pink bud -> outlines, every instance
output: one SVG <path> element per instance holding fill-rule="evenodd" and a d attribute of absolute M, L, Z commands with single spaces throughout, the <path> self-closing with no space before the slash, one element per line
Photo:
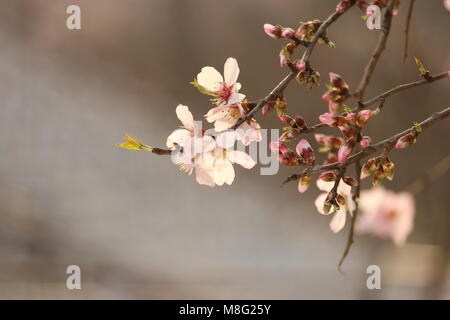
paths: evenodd
<path fill-rule="evenodd" d="M 330 126 L 335 126 L 336 124 L 336 120 L 334 115 L 330 113 L 325 113 L 319 116 L 319 120 L 323 123 L 324 123 Z"/>
<path fill-rule="evenodd" d="M 299 179 L 298 190 L 300 193 L 304 193 L 308 188 L 311 183 L 312 177 L 310 176 L 304 176 Z"/>
<path fill-rule="evenodd" d="M 326 182 L 331 182 L 336 180 L 336 175 L 334 171 L 328 171 L 323 173 L 319 176 L 319 180 L 320 179 Z"/>
<path fill-rule="evenodd" d="M 329 101 L 330 99 L 330 91 L 325 92 L 322 96 L 321 99 L 325 101 Z"/>
<path fill-rule="evenodd" d="M 305 64 L 303 60 L 297 60 L 294 64 L 294 65 L 296 69 L 296 70 L 301 71 L 305 70 L 306 65 Z"/>
<path fill-rule="evenodd" d="M 314 163 L 315 159 L 315 155 L 313 150 L 311 146 L 307 140 L 303 139 L 301 140 L 300 140 L 296 147 L 296 151 L 298 155 L 300 155 L 303 159 L 305 163 L 310 164 Z"/>
<path fill-rule="evenodd" d="M 396 143 L 395 148 L 400 149 L 406 148 L 415 143 L 416 141 L 416 136 L 413 132 L 406 134 L 406 135 L 399 138 Z"/>
<path fill-rule="evenodd" d="M 281 33 L 281 37 L 286 38 L 291 38 L 295 33 L 295 31 L 291 28 L 283 28 Z"/>
<path fill-rule="evenodd" d="M 363 110 L 358 113 L 357 122 L 358 126 L 361 128 L 363 128 L 367 123 L 372 114 L 372 111 L 368 109 L 364 110 Z"/>
<path fill-rule="evenodd" d="M 447 74 L 448 77 L 450 77 L 450 71 L 448 71 Z"/>
<path fill-rule="evenodd" d="M 354 139 L 349 139 L 339 148 L 338 153 L 338 160 L 339 162 L 343 162 L 347 160 L 351 153 L 356 143 Z"/>
<path fill-rule="evenodd" d="M 369 147 L 372 143 L 372 141 L 370 137 L 369 136 L 365 136 L 361 139 L 360 143 L 361 147 L 365 148 Z"/>
<path fill-rule="evenodd" d="M 276 26 L 269 24 L 264 24 L 264 30 L 266 34 L 275 39 L 276 39 L 280 38 L 282 29 L 280 26 Z"/>
<path fill-rule="evenodd" d="M 283 49 L 280 53 L 279 57 L 280 59 L 280 67 L 282 68 L 286 66 L 288 61 L 286 56 L 283 51 Z"/>
<path fill-rule="evenodd" d="M 341 77 L 338 74 L 331 72 L 330 71 L 329 76 L 331 84 L 335 87 L 341 88 L 344 84 L 344 82 Z"/>

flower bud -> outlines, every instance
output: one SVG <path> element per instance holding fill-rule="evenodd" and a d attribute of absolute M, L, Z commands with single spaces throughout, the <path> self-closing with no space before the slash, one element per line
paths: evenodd
<path fill-rule="evenodd" d="M 351 153 L 356 143 L 354 139 L 352 138 L 350 139 L 349 139 L 339 148 L 338 155 L 338 160 L 339 162 L 343 162 L 347 160 Z"/>
<path fill-rule="evenodd" d="M 265 104 L 263 108 L 262 109 L 262 114 L 263 116 L 267 116 L 273 109 L 274 108 L 274 104 L 270 102 L 266 104 Z"/>
<path fill-rule="evenodd" d="M 394 163 L 392 162 L 387 158 L 385 158 L 382 163 L 382 166 L 385 177 L 391 181 L 393 180 L 394 176 Z"/>
<path fill-rule="evenodd" d="M 361 147 L 365 148 L 369 147 L 372 143 L 372 141 L 370 137 L 369 136 L 365 136 L 361 139 L 360 143 Z"/>
<path fill-rule="evenodd" d="M 333 171 L 328 171 L 323 173 L 319 176 L 319 180 L 320 179 L 326 182 L 331 182 L 336 180 L 336 173 Z"/>
<path fill-rule="evenodd" d="M 338 127 L 340 130 L 346 137 L 351 138 L 356 136 L 357 134 L 357 133 L 356 129 L 352 126 L 347 125 L 343 125 Z"/>
<path fill-rule="evenodd" d="M 306 66 L 306 65 L 303 60 L 296 60 L 294 64 L 295 69 L 299 71 L 301 71 L 305 70 Z"/>
<path fill-rule="evenodd" d="M 285 154 L 290 151 L 288 147 L 283 144 L 280 143 L 276 141 L 269 143 L 269 148 L 270 148 L 272 152 L 277 152 L 280 154 Z"/>
<path fill-rule="evenodd" d="M 381 170 L 377 170 L 374 175 L 373 178 L 373 182 L 372 180 L 373 186 L 375 186 L 380 185 L 385 177 L 383 171 Z"/>
<path fill-rule="evenodd" d="M 332 113 L 325 113 L 319 116 L 319 120 L 323 123 L 324 123 L 330 126 L 341 126 L 345 124 L 346 124 L 347 121 L 346 121 L 345 117 L 331 114 Z"/>
<path fill-rule="evenodd" d="M 412 132 L 411 132 L 407 134 L 406 135 L 399 138 L 396 143 L 395 148 L 400 149 L 406 148 L 408 147 L 416 142 L 416 134 Z"/>
<path fill-rule="evenodd" d="M 330 82 L 334 87 L 341 88 L 345 85 L 345 83 L 339 75 L 335 73 L 331 72 L 330 71 L 329 76 Z"/>
<path fill-rule="evenodd" d="M 336 196 L 336 200 L 338 204 L 344 206 L 346 203 L 345 199 L 342 195 L 338 194 Z"/>
<path fill-rule="evenodd" d="M 291 28 L 283 28 L 281 32 L 281 37 L 284 38 L 290 38 L 295 34 L 295 30 L 294 30 Z"/>
<path fill-rule="evenodd" d="M 344 13 L 347 9 L 348 10 L 350 6 L 349 1 L 350 0 L 342 0 L 337 4 L 336 8 L 336 12 L 340 13 Z"/>
<path fill-rule="evenodd" d="M 298 155 L 300 155 L 304 162 L 308 164 L 313 164 L 315 161 L 315 154 L 311 146 L 307 140 L 303 139 L 301 140 L 300 140 L 296 147 L 296 151 Z"/>
<path fill-rule="evenodd" d="M 367 109 L 368 110 L 363 110 L 358 113 L 357 120 L 357 125 L 361 128 L 363 128 L 367 123 L 372 114 L 372 111 Z"/>
<path fill-rule="evenodd" d="M 294 125 L 298 128 L 302 128 L 306 127 L 306 123 L 304 119 L 300 116 L 296 115 L 294 117 L 295 124 L 293 124 L 294 127 Z"/>
<path fill-rule="evenodd" d="M 266 34 L 275 39 L 281 38 L 282 28 L 281 26 L 276 26 L 269 24 L 264 24 L 264 30 Z"/>
<path fill-rule="evenodd" d="M 355 180 L 355 179 L 351 177 L 346 176 L 341 179 L 348 185 L 352 187 L 356 187 L 360 184 L 357 183 L 359 182 Z"/>
<path fill-rule="evenodd" d="M 279 141 L 282 142 L 288 142 L 293 140 L 298 137 L 300 133 L 298 129 L 294 128 L 290 128 L 292 129 L 286 131 L 280 136 Z"/>
<path fill-rule="evenodd" d="M 328 104 L 328 108 L 330 113 L 334 114 L 338 114 L 342 107 L 342 105 L 343 104 L 330 101 Z"/>
<path fill-rule="evenodd" d="M 298 191 L 301 193 L 303 193 L 307 190 L 311 183 L 312 177 L 310 176 L 304 176 L 299 179 L 298 187 Z"/>
<path fill-rule="evenodd" d="M 378 167 L 377 158 L 370 158 L 363 166 L 361 170 L 361 174 L 360 179 L 362 180 L 371 175 Z"/>

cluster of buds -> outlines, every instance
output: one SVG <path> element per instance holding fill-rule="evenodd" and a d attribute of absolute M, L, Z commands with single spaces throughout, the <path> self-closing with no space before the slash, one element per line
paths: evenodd
<path fill-rule="evenodd" d="M 305 120 L 300 116 L 296 115 L 292 117 L 288 115 L 283 115 L 283 116 L 279 118 L 288 126 L 283 127 L 283 133 L 280 137 L 278 141 L 285 142 L 291 141 L 297 138 L 301 133 L 303 129 L 307 127 L 306 124 Z"/>
<path fill-rule="evenodd" d="M 280 67 L 285 67 L 289 63 L 293 53 L 294 53 L 295 48 L 297 47 L 297 43 L 294 41 L 292 41 L 282 48 L 279 55 L 280 61 Z"/>
<path fill-rule="evenodd" d="M 319 119 L 321 122 L 333 127 L 338 127 L 347 139 L 340 147 L 338 153 L 338 161 L 343 162 L 347 160 L 354 148 L 358 140 L 358 135 L 362 128 L 364 128 L 370 118 L 373 114 L 373 111 L 366 109 L 367 110 L 362 110 L 357 113 L 350 112 L 352 111 L 347 109 L 347 114 L 346 116 L 327 113 L 320 115 Z M 368 137 L 364 137 L 360 141 L 361 146 L 364 148 L 370 146 L 372 140 Z"/>
<path fill-rule="evenodd" d="M 343 138 L 335 136 L 320 134 L 315 134 L 315 138 L 317 143 L 320 145 L 319 152 L 324 152 L 328 153 L 327 158 L 324 162 L 323 165 L 334 163 L 338 161 L 338 157 L 337 155 L 339 148 L 343 145 L 345 141 Z"/>
<path fill-rule="evenodd" d="M 332 182 L 336 181 L 337 177 L 337 175 L 336 170 L 330 170 L 332 171 L 327 171 L 323 173 L 318 178 L 326 182 Z M 353 178 L 348 176 L 344 176 L 343 178 L 342 176 L 342 181 L 348 185 L 352 187 L 356 187 L 358 186 L 358 182 Z"/>
<path fill-rule="evenodd" d="M 291 28 L 287 28 L 280 25 L 264 24 L 264 30 L 267 35 L 275 39 L 284 38 L 290 38 L 295 35 L 295 30 Z"/>
<path fill-rule="evenodd" d="M 330 84 L 327 85 L 328 91 L 322 96 L 322 100 L 328 101 L 328 106 L 330 114 L 336 114 L 340 112 L 343 106 L 343 104 L 351 95 L 349 89 L 349 87 L 342 78 L 338 75 L 332 72 L 329 73 Z"/>
<path fill-rule="evenodd" d="M 356 0 L 341 0 L 336 7 L 336 12 L 343 13 L 349 9 L 355 1 Z M 364 12 L 366 12 L 366 10 L 369 5 L 366 0 L 357 0 L 356 3 L 357 6 Z"/>
<path fill-rule="evenodd" d="M 390 161 L 388 157 L 384 156 L 377 157 L 371 158 L 363 165 L 360 178 L 364 179 L 372 175 L 373 175 L 373 181 L 372 179 L 373 186 L 380 185 L 385 177 L 391 181 L 392 181 L 394 177 L 394 162 Z"/>
<path fill-rule="evenodd" d="M 421 127 L 417 124 L 415 124 L 415 126 L 413 130 L 412 130 L 407 134 L 401 137 L 396 141 L 395 148 L 399 149 L 403 149 L 408 147 L 416 142 L 418 134 L 422 131 Z"/>
<path fill-rule="evenodd" d="M 296 166 L 305 165 L 312 166 L 315 162 L 315 154 L 312 148 L 308 142 L 304 139 L 299 141 L 296 147 L 296 152 L 293 151 L 288 147 L 282 143 L 276 142 L 271 142 L 269 146 L 272 152 L 278 152 L 279 157 L 278 159 L 281 164 L 288 166 Z"/>
<path fill-rule="evenodd" d="M 316 71 L 311 68 L 306 68 L 305 64 L 302 60 L 298 60 L 292 65 L 299 71 L 296 77 L 297 81 L 302 84 L 306 84 L 307 89 L 313 89 L 314 87 L 318 87 L 320 84 L 320 72 Z"/>

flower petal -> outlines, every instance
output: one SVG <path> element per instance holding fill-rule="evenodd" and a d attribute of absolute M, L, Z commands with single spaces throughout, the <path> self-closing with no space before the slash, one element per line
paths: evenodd
<path fill-rule="evenodd" d="M 167 139 L 167 140 L 166 144 L 168 148 L 174 148 L 178 145 L 183 145 L 187 139 L 191 136 L 189 131 L 185 129 L 177 129 L 171 133 Z"/>
<path fill-rule="evenodd" d="M 232 165 L 229 161 L 223 161 L 218 163 L 216 162 L 214 166 L 213 173 L 214 180 L 216 184 L 220 186 L 226 183 L 230 185 L 233 182 L 235 175 L 234 169 Z"/>
<path fill-rule="evenodd" d="M 325 213 L 323 209 L 325 200 L 326 200 L 327 194 L 328 193 L 322 193 L 316 198 L 315 203 L 315 205 L 318 212 L 325 215 Z"/>
<path fill-rule="evenodd" d="M 195 125 L 192 113 L 190 112 L 188 107 L 184 105 L 179 104 L 176 109 L 176 113 L 178 118 L 182 123 L 184 127 L 185 128 L 191 131 L 194 131 Z"/>
<path fill-rule="evenodd" d="M 320 179 L 319 178 L 316 182 L 316 184 L 319 190 L 323 191 L 328 192 L 333 188 L 334 184 L 334 182 L 326 182 Z"/>
<path fill-rule="evenodd" d="M 227 155 L 228 160 L 234 163 L 238 164 L 247 169 L 251 169 L 256 163 L 248 154 L 242 151 L 229 151 L 228 150 Z"/>
<path fill-rule="evenodd" d="M 225 149 L 229 149 L 233 147 L 235 143 L 236 139 L 236 136 L 235 131 L 233 131 L 229 130 L 231 131 L 226 131 L 219 134 L 216 138 L 216 143 L 218 147 Z"/>
<path fill-rule="evenodd" d="M 196 176 L 196 180 L 199 184 L 203 185 L 207 185 L 211 187 L 213 187 L 215 185 L 214 180 L 212 174 L 213 173 L 212 170 L 207 168 L 208 167 L 200 166 L 196 166 L 195 169 Z"/>
<path fill-rule="evenodd" d="M 239 67 L 236 59 L 231 57 L 230 56 L 225 63 L 224 68 L 224 72 L 225 84 L 229 86 L 234 84 L 237 80 L 239 75 Z"/>
<path fill-rule="evenodd" d="M 220 89 L 221 85 L 223 82 L 223 78 L 222 76 L 215 68 L 207 66 L 202 68 L 200 73 L 197 76 L 197 80 L 198 84 L 204 88 L 209 91 L 214 92 Z"/>
<path fill-rule="evenodd" d="M 335 233 L 339 232 L 345 225 L 346 217 L 346 212 L 344 208 L 342 208 L 336 212 L 330 223 L 330 229 Z"/>

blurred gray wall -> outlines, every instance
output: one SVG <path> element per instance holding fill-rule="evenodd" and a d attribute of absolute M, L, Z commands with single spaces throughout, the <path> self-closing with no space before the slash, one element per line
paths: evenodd
<path fill-rule="evenodd" d="M 346 240 L 347 228 L 336 236 L 328 230 L 329 218 L 316 213 L 313 201 L 319 192 L 315 187 L 300 197 L 294 184 L 278 188 L 283 179 L 295 170 L 282 167 L 278 176 L 260 176 L 258 167 L 250 171 L 239 168 L 233 186 L 210 188 L 196 184 L 193 178 L 183 174 L 167 158 L 114 148 L 124 131 L 151 145 L 163 146 L 166 138 L 179 124 L 174 111 L 178 103 L 188 104 L 198 120 L 209 109 L 208 100 L 188 84 L 203 66 L 210 65 L 221 70 L 226 57 L 235 56 L 240 63 L 242 90 L 251 99 L 263 98 L 287 72 L 278 67 L 278 53 L 282 42 L 267 38 L 262 29 L 265 22 L 296 27 L 300 20 L 323 19 L 334 10 L 337 0 L 315 1 L 238 0 L 220 1 L 194 0 L 97 0 L 73 1 L 1 0 L 0 5 L 0 145 L 3 155 L 0 159 L 0 298 L 91 298 L 289 298 L 450 298 L 448 174 L 429 186 L 418 196 L 416 227 L 405 249 L 395 249 L 389 242 L 359 236 L 344 266 L 345 276 L 337 272 L 336 266 Z M 312 62 L 323 76 L 324 84 L 329 70 L 340 74 L 355 89 L 377 40 L 378 32 L 367 30 L 358 10 L 353 10 L 331 27 L 329 37 L 338 45 L 335 50 L 321 45 L 315 50 Z M 378 141 L 449 105 L 449 82 L 445 80 L 393 96 L 386 102 L 385 109 L 367 128 L 367 133 Z M 434 74 L 450 69 L 449 16 L 441 1 L 417 1 L 411 28 L 410 56 L 419 56 Z M 449 125 L 443 122 L 424 133 L 412 148 L 391 154 L 397 170 L 395 181 L 386 186 L 399 191 L 449 153 Z M 400 15 L 394 18 L 392 34 L 366 95 L 370 97 L 399 84 L 419 79 L 413 60 L 401 64 L 407 4 L 402 4 Z M 327 107 L 320 99 L 325 86 L 309 91 L 293 82 L 286 92 L 290 112 L 300 114 L 312 125 Z M 371 264 L 381 265 L 384 276 L 381 290 L 373 292 L 366 289 L 366 267 Z M 82 290 L 67 291 L 65 268 L 71 264 L 80 265 L 82 272 Z M 82 30 L 71 31 L 66 28 L 66 6 L 77 3 L 81 8 Z M 279 127 L 280 123 L 272 116 L 262 119 L 258 117 L 263 127 Z"/>

